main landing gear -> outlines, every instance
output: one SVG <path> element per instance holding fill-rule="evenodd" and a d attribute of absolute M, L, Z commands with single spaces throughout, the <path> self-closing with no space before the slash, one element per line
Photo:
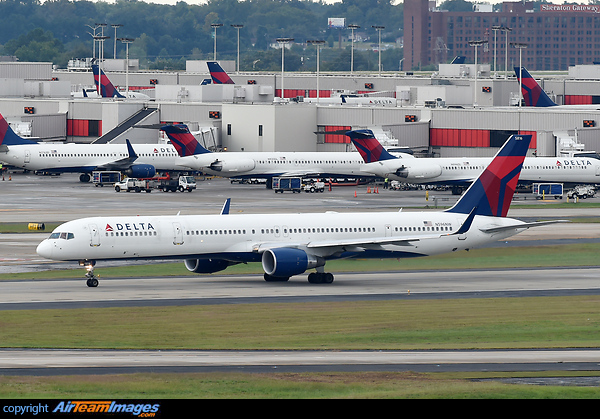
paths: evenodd
<path fill-rule="evenodd" d="M 331 284 L 334 280 L 333 274 L 324 272 L 313 272 L 308 275 L 308 282 L 312 284 Z M 289 277 L 277 277 L 269 275 L 265 273 L 264 276 L 265 281 L 270 282 L 287 282 L 289 279 Z"/>
<path fill-rule="evenodd" d="M 88 287 L 93 287 L 93 288 L 97 287 L 99 283 L 97 278 L 94 274 L 94 271 L 95 261 L 89 261 L 85 260 L 87 261 L 80 261 L 80 266 L 84 266 L 86 270 L 85 279 L 86 279 L 86 283 Z"/>
<path fill-rule="evenodd" d="M 332 283 L 334 281 L 334 277 L 333 274 L 329 273 L 321 272 L 315 272 L 308 275 L 308 279 L 309 283 L 314 284 L 324 284 L 322 283 L 328 284 Z"/>

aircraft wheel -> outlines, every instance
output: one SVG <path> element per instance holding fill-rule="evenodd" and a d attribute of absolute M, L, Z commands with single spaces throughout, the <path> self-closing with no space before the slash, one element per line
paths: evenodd
<path fill-rule="evenodd" d="M 270 282 L 285 282 L 289 280 L 289 277 L 277 277 L 269 275 L 265 273 L 264 276 L 265 281 Z"/>
<path fill-rule="evenodd" d="M 93 277 L 94 278 L 88 278 L 86 282 L 87 286 L 90 287 L 94 287 L 94 288 L 98 286 L 99 282 L 98 282 L 97 278 Z"/>
<path fill-rule="evenodd" d="M 314 284 L 322 284 L 324 283 L 329 284 L 333 282 L 334 278 L 333 274 L 329 273 L 323 273 L 315 272 L 317 273 L 312 273 L 308 275 L 308 279 L 309 283 Z"/>

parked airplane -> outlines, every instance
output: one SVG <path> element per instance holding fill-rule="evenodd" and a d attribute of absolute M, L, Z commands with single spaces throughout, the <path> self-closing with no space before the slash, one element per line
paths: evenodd
<path fill-rule="evenodd" d="M 210 152 L 199 144 L 186 125 L 180 124 L 161 127 L 179 153 L 182 158 L 181 164 L 191 169 L 225 177 L 246 178 L 263 178 L 270 179 L 276 176 L 348 177 L 375 177 L 367 172 L 362 172 L 361 168 L 364 164 L 360 154 L 355 152 Z M 413 158 L 408 154 L 406 158 Z"/>
<path fill-rule="evenodd" d="M 398 158 L 388 153 L 381 145 L 370 130 L 355 130 L 347 133 L 366 163 L 360 169 L 368 174 L 409 183 L 455 185 L 453 190 L 456 194 L 464 187 L 473 182 L 493 158 L 482 157 L 460 158 L 420 158 L 408 159 Z M 600 160 L 590 157 L 525 157 L 519 183 L 550 182 L 557 182 L 569 185 L 574 184 L 591 184 L 600 183 Z"/>
<path fill-rule="evenodd" d="M 570 109 L 600 110 L 600 104 L 567 105 L 558 105 L 549 97 L 537 82 L 525 68 L 521 66 L 521 71 L 519 71 L 519 67 L 514 67 L 514 69 L 518 82 L 522 73 L 521 89 L 524 103 L 526 107 L 550 107 Z"/>
<path fill-rule="evenodd" d="M 235 84 L 234 82 L 220 65 L 216 62 L 212 62 L 208 61 L 207 65 L 209 69 L 213 84 Z"/>
<path fill-rule="evenodd" d="M 439 212 L 410 212 L 295 214 L 228 214 L 228 201 L 219 215 L 201 215 L 90 217 L 67 222 L 57 227 L 37 248 L 38 255 L 52 260 L 77 261 L 88 269 L 86 276 L 88 286 L 95 287 L 99 283 L 93 272 L 96 261 L 134 259 L 183 259 L 187 270 L 198 273 L 214 273 L 238 263 L 261 262 L 266 281 L 285 281 L 310 269 L 317 269 L 307 277 L 310 283 L 332 283 L 333 275 L 324 271 L 326 260 L 345 258 L 396 258 L 426 256 L 468 249 L 508 237 L 528 228 L 559 221 L 526 222 L 506 217 L 531 137 L 524 135 L 511 137 L 499 151 L 490 165 L 451 209 Z"/>
<path fill-rule="evenodd" d="M 106 75 L 103 70 L 101 70 L 97 64 L 93 64 L 92 69 L 94 77 L 94 80 L 97 90 L 100 90 L 101 97 L 108 98 L 116 97 L 119 98 L 125 98 L 125 96 L 119 92 Z M 126 93 L 128 98 L 141 99 L 150 99 L 149 96 L 139 92 L 130 91 Z M 84 97 L 87 93 L 84 88 Z"/>
<path fill-rule="evenodd" d="M 89 173 L 96 170 L 119 170 L 132 177 L 153 177 L 157 171 L 189 171 L 188 167 L 181 165 L 182 160 L 173 146 L 165 144 L 137 144 L 135 152 L 130 144 L 108 144 L 40 143 L 18 136 L 10 127 L 2 115 L 0 115 L 0 161 L 13 166 L 33 171 L 56 173 L 72 172 L 81 173 L 80 180 L 87 183 L 90 179 Z"/>

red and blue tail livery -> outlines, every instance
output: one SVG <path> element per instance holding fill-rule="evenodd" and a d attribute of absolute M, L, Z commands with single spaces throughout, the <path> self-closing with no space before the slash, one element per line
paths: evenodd
<path fill-rule="evenodd" d="M 208 67 L 210 72 L 213 84 L 235 84 L 234 82 L 220 65 L 216 62 L 207 62 Z"/>
<path fill-rule="evenodd" d="M 368 129 L 361 130 L 355 130 L 346 132 L 346 134 L 351 140 L 365 162 L 365 163 L 369 163 L 384 160 L 396 159 L 396 157 L 392 156 L 388 151 L 384 149 L 380 142 L 376 139 L 372 131 Z"/>
<path fill-rule="evenodd" d="M 468 189 L 457 202 L 448 212 L 470 214 L 475 208 L 475 214 L 479 215 L 499 217 L 506 217 L 516 188 L 523 164 L 531 139 L 532 135 L 512 135 L 506 142 L 489 165 L 474 183 Z"/>
<path fill-rule="evenodd" d="M 181 157 L 185 157 L 200 154 L 210 153 L 211 152 L 200 145 L 194 136 L 189 130 L 187 126 L 183 124 L 174 124 L 161 127 L 161 130 L 165 132 L 173 145 Z"/>
<path fill-rule="evenodd" d="M 525 106 L 536 107 L 548 107 L 557 106 L 544 91 L 537 82 L 524 67 L 521 67 L 519 72 L 519 67 L 513 67 L 518 81 L 522 77 L 521 88 Z"/>
<path fill-rule="evenodd" d="M 10 127 L 8 123 L 0 113 L 0 145 L 9 146 L 31 144 L 37 144 L 36 142 L 28 139 L 23 138 L 16 134 Z"/>
<path fill-rule="evenodd" d="M 105 73 L 101 70 L 97 64 L 93 64 L 92 68 L 96 87 L 97 89 L 100 83 L 100 93 L 101 97 L 110 98 L 114 97 L 121 98 L 126 97 L 119 93 L 118 91 L 108 78 Z"/>

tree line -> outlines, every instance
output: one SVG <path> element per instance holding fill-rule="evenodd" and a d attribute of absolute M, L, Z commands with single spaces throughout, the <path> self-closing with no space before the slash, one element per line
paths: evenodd
<path fill-rule="evenodd" d="M 316 67 L 316 47 L 304 44 L 308 40 L 326 40 L 320 55 L 320 70 L 325 71 L 349 71 L 350 56 L 349 29 L 329 29 L 327 23 L 330 17 L 346 18 L 347 23 L 361 26 L 355 32 L 363 41 L 354 43 L 354 70 L 378 70 L 378 35 L 373 25 L 382 26 L 382 66 L 384 70 L 397 71 L 402 58 L 401 39 L 403 31 L 403 3 L 393 4 L 391 0 L 345 0 L 332 4 L 307 0 L 210 0 L 204 5 L 192 5 L 182 2 L 172 5 L 154 4 L 136 0 L 118 0 L 114 3 L 62 0 L 0 0 L 0 55 L 15 55 L 21 61 L 50 61 L 63 69 L 71 58 L 92 57 L 93 34 L 101 35 L 97 23 L 107 23 L 102 35 L 111 37 L 104 42 L 104 58 L 113 58 L 114 29 L 110 25 L 118 23 L 117 37 L 135 38 L 129 47 L 130 58 L 139 59 L 141 68 L 158 69 L 184 69 L 186 59 L 213 59 L 214 36 L 213 23 L 223 24 L 217 30 L 217 58 L 235 60 L 237 55 L 237 30 L 230 25 L 244 25 L 240 30 L 240 70 L 275 71 L 281 69 L 281 52 L 271 47 L 279 37 L 294 38 L 294 43 L 285 58 L 286 71 L 314 71 Z M 117 58 L 125 58 L 125 46 L 117 42 Z"/>

